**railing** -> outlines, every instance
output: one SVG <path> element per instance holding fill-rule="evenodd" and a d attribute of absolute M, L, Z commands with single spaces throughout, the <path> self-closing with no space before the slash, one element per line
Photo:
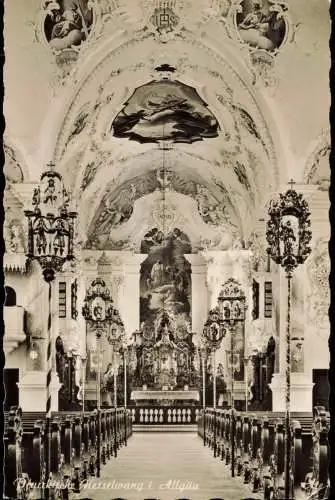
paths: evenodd
<path fill-rule="evenodd" d="M 120 408 L 81 413 L 75 412 L 56 412 L 52 414 L 49 437 L 45 436 L 45 414 L 36 412 L 22 413 L 19 408 L 12 408 L 5 418 L 4 444 L 5 448 L 5 475 L 4 498 L 13 499 L 19 498 L 23 500 L 30 498 L 44 499 L 46 495 L 45 459 L 44 452 L 47 437 L 50 444 L 50 475 L 48 484 L 49 498 L 60 498 L 67 499 L 70 491 L 79 493 L 83 481 L 87 480 L 90 475 L 100 477 L 100 469 L 112 456 L 117 457 L 118 450 L 123 446 L 127 446 L 127 441 L 132 433 L 132 419 L 130 411 Z"/>
<path fill-rule="evenodd" d="M 172 407 L 152 406 L 136 406 L 131 409 L 132 423 L 136 425 L 196 425 L 199 413 L 199 408 L 193 407 Z"/>
<path fill-rule="evenodd" d="M 198 433 L 205 445 L 213 449 L 214 456 L 222 460 L 230 468 L 232 475 L 240 476 L 245 484 L 250 484 L 254 493 L 263 492 L 264 499 L 284 499 L 284 463 L 285 417 L 283 413 L 263 413 L 259 415 L 252 413 L 223 410 L 206 409 L 199 412 L 198 425 Z M 322 407 L 316 407 L 313 413 L 291 413 L 291 499 L 327 499 L 329 484 L 328 476 L 329 456 L 328 436 L 329 424 L 329 413 Z"/>

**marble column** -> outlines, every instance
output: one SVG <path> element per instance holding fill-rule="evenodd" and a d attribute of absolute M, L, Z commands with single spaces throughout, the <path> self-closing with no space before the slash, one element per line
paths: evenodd
<path fill-rule="evenodd" d="M 196 333 L 197 337 L 202 333 L 203 327 L 207 317 L 208 307 L 208 292 L 206 280 L 207 280 L 207 270 L 206 261 L 202 255 L 198 254 L 184 254 L 185 258 L 191 265 L 192 298 L 192 332 Z"/>

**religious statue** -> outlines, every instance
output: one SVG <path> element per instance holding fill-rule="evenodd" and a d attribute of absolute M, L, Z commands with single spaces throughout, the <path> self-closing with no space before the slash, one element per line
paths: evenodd
<path fill-rule="evenodd" d="M 44 196 L 45 196 L 43 201 L 45 204 L 49 203 L 53 204 L 57 199 L 56 190 L 55 181 L 53 178 L 49 178 L 48 180 L 48 184 L 44 191 Z"/>
<path fill-rule="evenodd" d="M 292 347 L 291 362 L 291 368 L 292 372 L 299 373 L 304 371 L 304 369 L 303 342 L 299 339 L 295 343 L 294 342 Z"/>
<path fill-rule="evenodd" d="M 36 242 L 37 250 L 39 254 L 44 253 L 42 254 L 46 254 L 47 242 L 45 234 L 45 230 L 46 230 L 44 222 L 42 218 L 39 218 L 36 227 L 35 226 Z"/>
<path fill-rule="evenodd" d="M 65 224 L 63 220 L 59 218 L 56 222 L 55 226 L 56 234 L 54 240 L 53 247 L 54 245 L 55 256 L 59 252 L 60 255 L 63 255 L 65 246 L 65 236 L 64 236 L 67 232 L 67 231 L 64 225 Z"/>
<path fill-rule="evenodd" d="M 275 340 L 273 336 L 271 336 L 268 341 L 266 353 L 267 373 L 267 383 L 270 383 L 274 372 L 275 366 L 275 354 L 276 344 Z"/>
<path fill-rule="evenodd" d="M 241 318 L 242 311 L 240 306 L 238 302 L 234 302 L 233 310 L 234 318 L 238 319 Z"/>
<path fill-rule="evenodd" d="M 280 228 L 280 232 L 279 235 L 281 241 L 282 239 L 284 246 L 284 254 L 289 255 L 293 255 L 294 253 L 293 246 L 296 239 L 292 225 L 290 220 L 286 220 L 288 221 L 283 221 Z"/>
<path fill-rule="evenodd" d="M 103 318 L 102 310 L 102 306 L 99 304 L 94 307 L 93 312 L 94 315 L 96 320 L 102 320 Z"/>

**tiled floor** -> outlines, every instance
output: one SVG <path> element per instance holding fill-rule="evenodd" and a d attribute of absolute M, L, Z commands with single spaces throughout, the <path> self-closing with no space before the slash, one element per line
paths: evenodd
<path fill-rule="evenodd" d="M 218 459 L 214 459 L 211 450 L 203 445 L 201 440 L 196 433 L 134 433 L 128 442 L 128 446 L 121 449 L 118 458 L 110 460 L 101 470 L 101 479 L 93 478 L 89 480 L 89 484 L 79 495 L 72 495 L 70 499 L 81 499 L 88 498 L 96 500 L 110 500 L 114 499 L 137 500 L 151 499 L 168 500 L 186 499 L 193 500 L 207 500 L 211 499 L 236 500 L 251 498 L 260 499 L 261 495 L 251 494 L 251 488 L 242 484 L 241 478 L 230 479 L 229 467 Z"/>

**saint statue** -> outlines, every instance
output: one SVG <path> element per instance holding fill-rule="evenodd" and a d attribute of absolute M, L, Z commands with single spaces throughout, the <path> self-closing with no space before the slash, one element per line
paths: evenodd
<path fill-rule="evenodd" d="M 293 246 L 296 239 L 292 225 L 290 220 L 284 221 L 281 225 L 279 236 L 282 241 L 283 241 L 284 247 L 284 254 L 289 255 L 293 255 L 294 253 Z"/>

